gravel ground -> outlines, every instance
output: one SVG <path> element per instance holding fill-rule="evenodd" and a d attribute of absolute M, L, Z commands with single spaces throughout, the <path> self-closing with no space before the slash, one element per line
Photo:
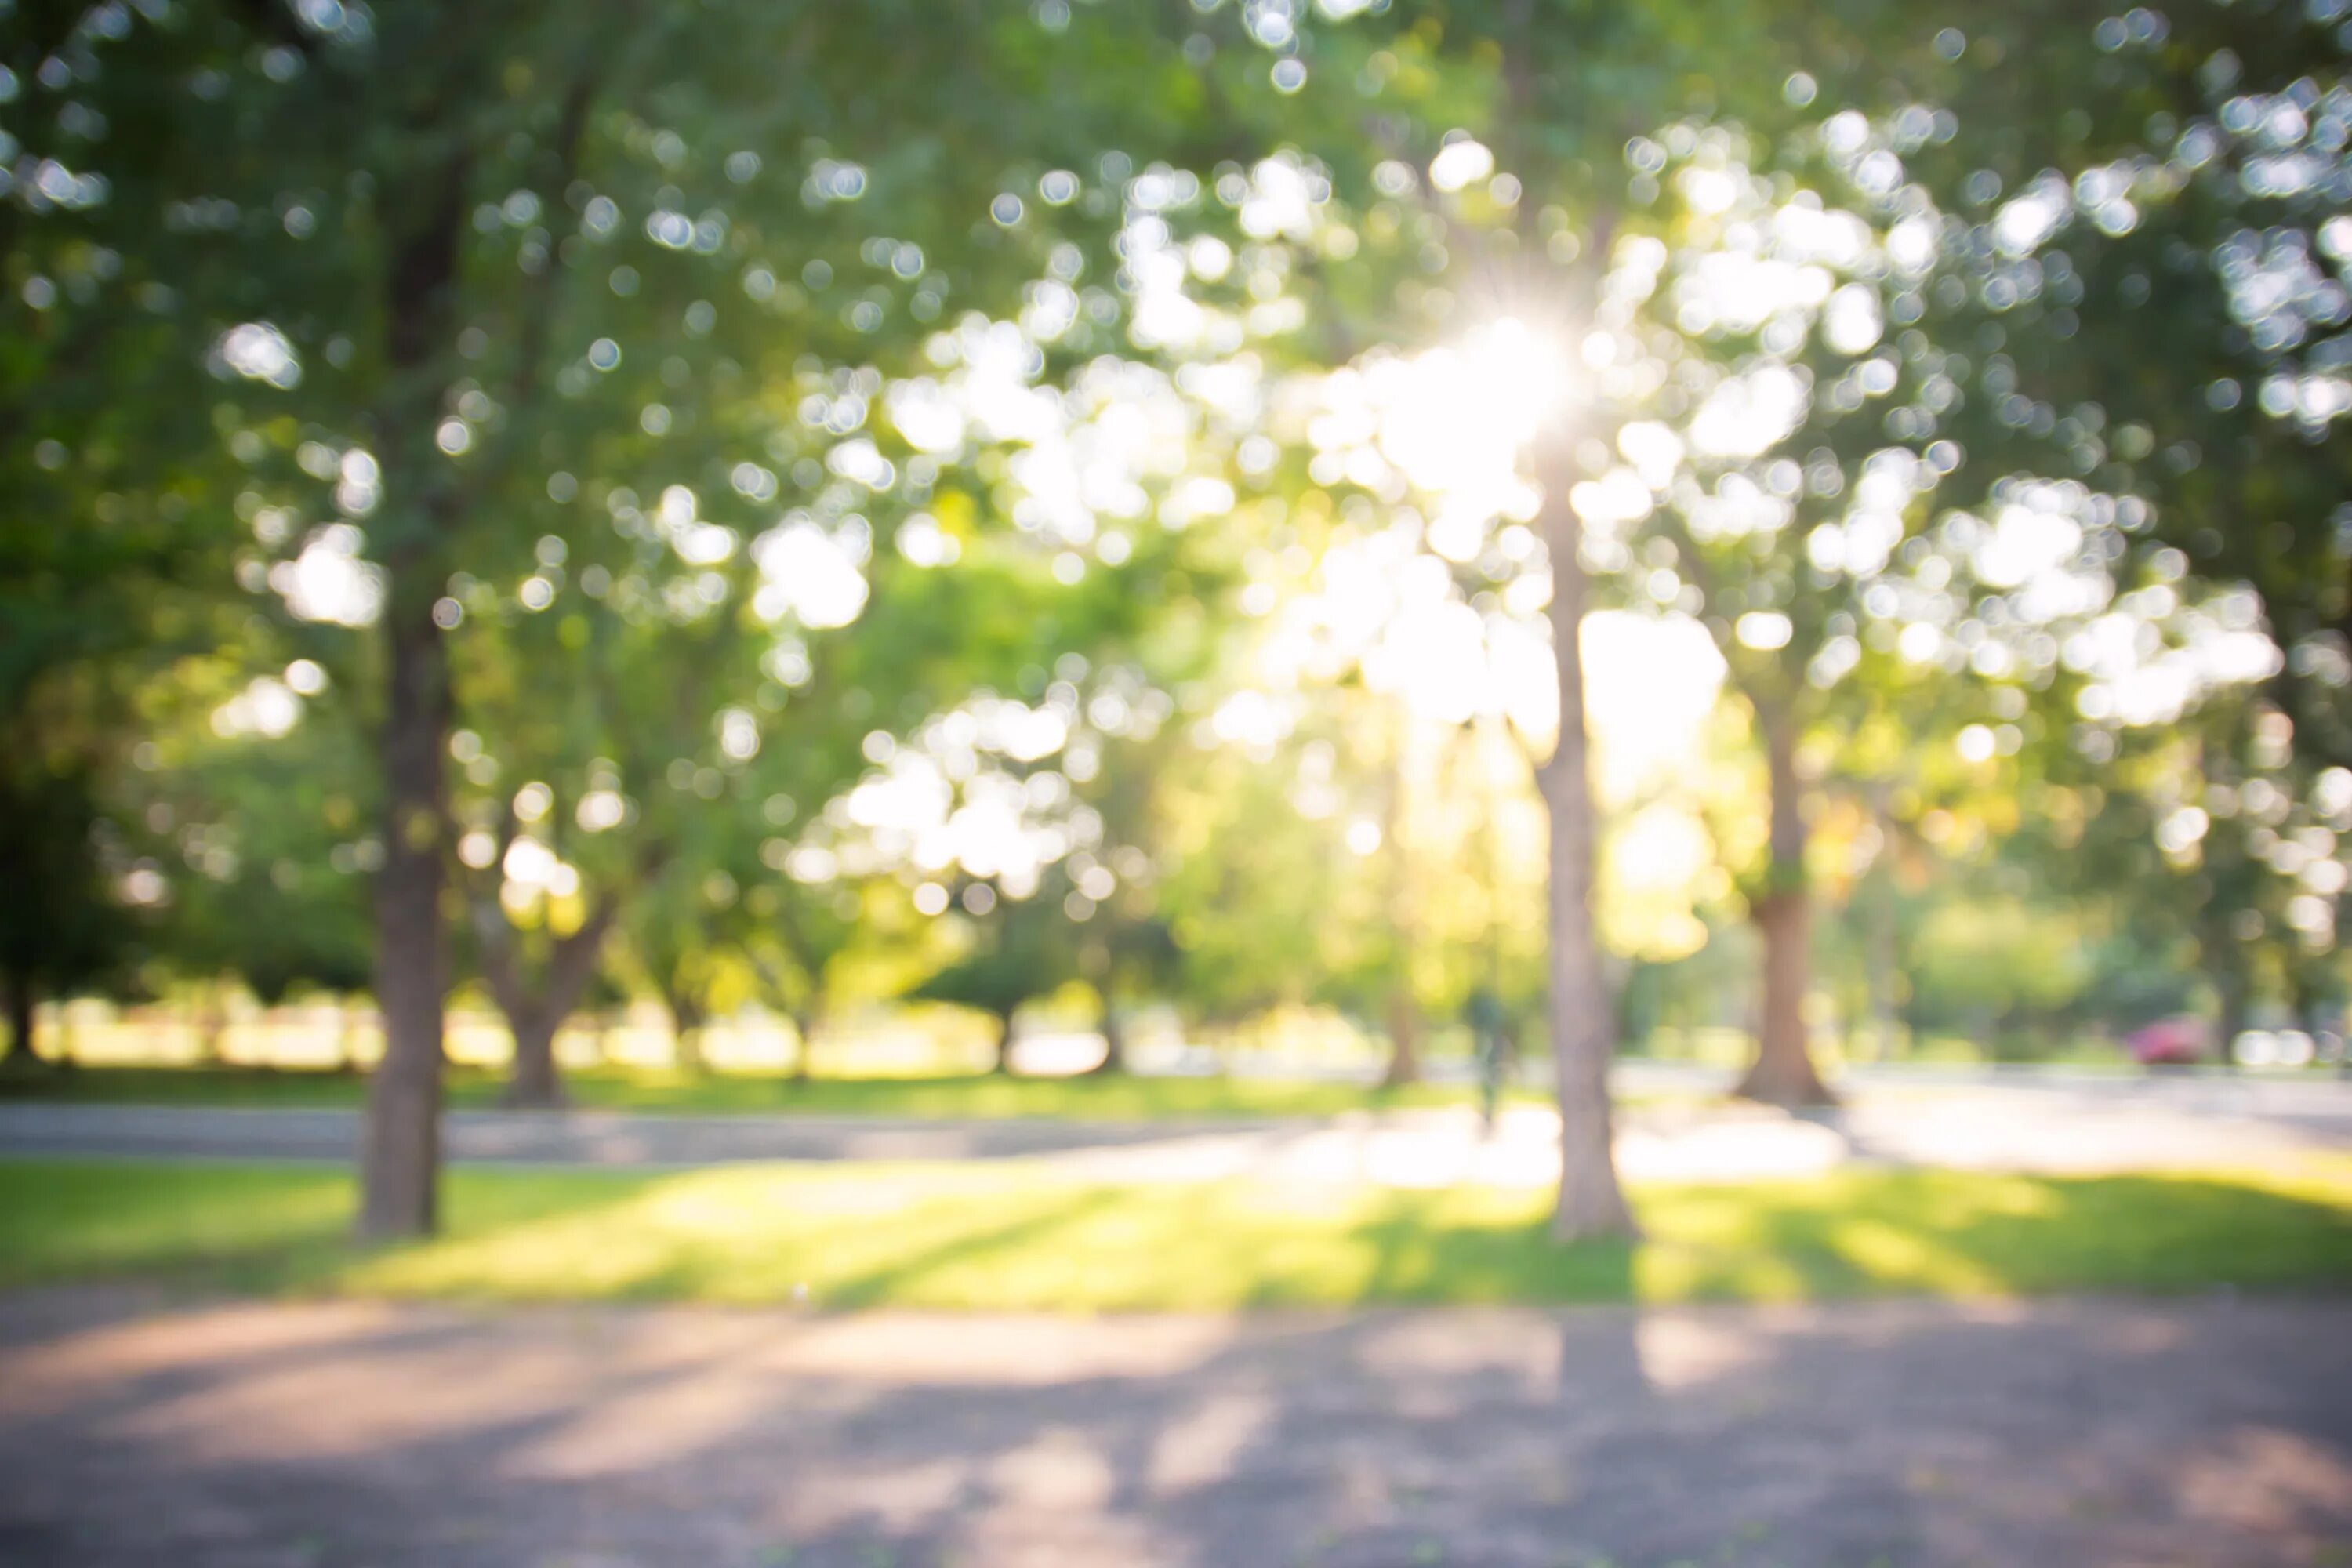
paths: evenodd
<path fill-rule="evenodd" d="M 0 1298 L 0 1561 L 24 1568 L 1036 1568 L 1063 1565 L 1578 1568 L 2114 1565 L 2223 1568 L 2352 1563 L 2352 1344 L 2343 1301 L 1882 1302 L 1801 1309 L 1521 1310 L 1075 1320 L 567 1308 L 488 1311 L 384 1303 L 194 1304 L 119 1289 L 81 1289 Z"/>

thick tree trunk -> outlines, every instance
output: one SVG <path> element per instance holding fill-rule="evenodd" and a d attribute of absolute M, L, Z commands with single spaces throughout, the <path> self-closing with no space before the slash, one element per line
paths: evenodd
<path fill-rule="evenodd" d="M 1559 681 L 1559 723 L 1556 751 L 1538 773 L 1549 821 L 1549 1022 L 1561 1126 L 1561 1173 L 1552 1233 L 1559 1240 L 1633 1236 L 1636 1227 L 1623 1198 L 1613 1165 L 1612 1107 L 1608 1085 L 1613 1010 L 1604 975 L 1592 910 L 1596 854 L 1595 814 L 1590 776 L 1580 634 L 1588 587 L 1580 555 L 1580 522 L 1567 499 L 1574 474 L 1564 449 L 1547 452 L 1543 528 L 1551 566 L 1554 593 L 1549 609 Z"/>
<path fill-rule="evenodd" d="M 1757 1055 L 1734 1093 L 1742 1098 L 1789 1108 L 1832 1104 L 1835 1100 L 1820 1078 L 1808 1048 L 1803 1006 L 1809 975 L 1810 911 L 1808 896 L 1800 887 L 1769 892 L 1758 901 L 1751 914 L 1762 940 L 1762 996 Z"/>
<path fill-rule="evenodd" d="M 526 984 L 516 953 L 513 934 L 495 902 L 479 907 L 478 923 L 484 931 L 482 960 L 485 977 L 508 1022 L 514 1042 L 514 1058 L 502 1102 L 515 1108 L 555 1108 L 566 1103 L 553 1047 L 556 1036 L 579 1005 L 599 962 L 603 940 L 618 905 L 610 899 L 601 901 L 580 929 L 556 941 L 535 990 Z"/>
<path fill-rule="evenodd" d="M 1803 865 L 1808 831 L 1802 814 L 1802 781 L 1796 767 L 1796 726 L 1793 715 L 1782 708 L 1759 704 L 1758 719 L 1765 732 L 1770 796 L 1769 855 L 1766 889 L 1750 909 L 1762 941 L 1761 1001 L 1757 1057 L 1735 1091 L 1738 1096 L 1783 1107 L 1815 1106 L 1834 1103 L 1810 1056 L 1803 1005 L 1809 986 L 1811 913 Z"/>
<path fill-rule="evenodd" d="M 356 1228 L 362 1239 L 428 1235 L 436 1226 L 446 965 L 441 904 L 445 872 L 445 752 L 447 707 L 446 648 L 433 616 L 434 586 L 394 576 L 387 596 L 386 628 L 392 686 L 380 749 L 387 798 L 382 869 L 377 879 L 375 992 L 383 1028 L 383 1054 L 371 1080 L 361 1173 L 361 1207 Z"/>
<path fill-rule="evenodd" d="M 451 711 L 446 649 L 437 615 L 457 500 L 429 436 L 444 389 L 433 372 L 454 339 L 459 247 L 464 229 L 470 153 L 461 145 L 417 190 L 383 193 L 392 219 L 415 223 L 392 249 L 383 296 L 389 391 L 373 435 L 388 501 L 371 524 L 383 570 L 383 618 L 387 688 L 379 752 L 384 789 L 383 862 L 377 878 L 375 991 L 384 1026 L 384 1053 L 371 1081 L 355 1231 L 362 1240 L 426 1235 L 436 1226 L 446 963 L 442 904 L 446 866 L 446 748 Z"/>
<path fill-rule="evenodd" d="M 562 1016 L 552 1009 L 527 1009 L 519 1016 L 510 1015 L 509 1021 L 513 1038 L 513 1059 L 509 1079 L 500 1100 L 505 1106 L 519 1109 L 555 1109 L 564 1105 L 565 1098 L 554 1054 L 554 1039 Z"/>
<path fill-rule="evenodd" d="M 1381 1083 L 1381 1089 L 1392 1089 L 1419 1082 L 1422 1077 L 1419 1049 L 1419 1020 L 1414 999 L 1409 988 L 1401 984 L 1390 992 L 1387 1007 L 1390 1053 Z"/>

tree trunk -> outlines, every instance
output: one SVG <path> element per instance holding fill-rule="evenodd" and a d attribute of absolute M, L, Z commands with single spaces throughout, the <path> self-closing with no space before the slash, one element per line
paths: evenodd
<path fill-rule="evenodd" d="M 1588 587 L 1580 556 L 1580 521 L 1567 500 L 1574 474 L 1562 437 L 1555 435 L 1545 476 L 1542 521 L 1554 584 L 1549 611 L 1559 681 L 1559 732 L 1553 754 L 1538 773 L 1549 816 L 1549 1020 L 1561 1129 L 1561 1172 L 1551 1234 L 1559 1240 L 1632 1236 L 1637 1231 L 1613 1170 L 1612 1107 L 1608 1084 L 1613 1010 L 1604 976 L 1592 910 L 1596 859 L 1595 813 L 1590 776 L 1580 635 Z"/>
<path fill-rule="evenodd" d="M 1391 989 L 1388 1000 L 1388 1030 L 1391 1050 L 1380 1086 L 1386 1090 L 1419 1082 L 1422 1075 L 1419 1055 L 1419 1021 L 1413 996 L 1407 986 L 1400 984 Z"/>
<path fill-rule="evenodd" d="M 11 978 L 5 987 L 7 1034 L 5 1046 L 0 1046 L 0 1063 L 26 1067 L 37 1065 L 39 1060 L 36 1047 L 37 990 L 30 975 L 20 974 Z"/>
<path fill-rule="evenodd" d="M 433 371 L 453 340 L 470 153 L 461 144 L 419 189 L 382 194 L 388 215 L 415 224 L 393 247 L 384 279 L 384 325 L 389 392 L 373 434 L 388 501 L 371 524 L 383 571 L 383 616 L 387 688 L 379 752 L 384 788 L 383 862 L 377 878 L 375 989 L 384 1029 L 384 1052 L 371 1084 L 361 1163 L 361 1202 L 354 1229 L 362 1239 L 426 1235 L 436 1226 L 446 963 L 442 903 L 446 865 L 446 749 L 451 712 L 446 649 L 436 609 L 446 584 L 446 555 L 459 502 L 430 437 L 444 388 Z"/>
<path fill-rule="evenodd" d="M 2237 955 L 2234 952 L 2215 980 L 2221 1005 L 2218 1031 L 2216 1059 L 2226 1071 L 2235 1072 L 2239 1065 L 2235 1051 L 2236 1037 L 2248 1026 L 2250 989 L 2242 968 L 2234 961 Z M 2225 933 L 2221 940 L 2228 942 L 2233 939 Z"/>
<path fill-rule="evenodd" d="M 1102 1001 L 1099 1020 L 1099 1028 L 1105 1043 L 1105 1053 L 1101 1060 L 1087 1071 L 1090 1076 L 1115 1076 L 1126 1073 L 1128 1068 L 1124 1031 L 1117 1008 L 1107 994 Z"/>
<path fill-rule="evenodd" d="M 481 959 L 484 975 L 509 1024 L 514 1042 L 513 1064 L 502 1103 L 518 1108 L 554 1108 L 565 1103 L 553 1043 L 562 1025 L 574 1014 L 595 972 L 604 935 L 615 915 L 617 900 L 603 899 L 580 929 L 557 940 L 534 990 L 526 984 L 510 930 L 499 923 L 503 917 L 494 901 L 479 907 L 478 921 L 484 932 Z"/>
<path fill-rule="evenodd" d="M 197 1045 L 199 1064 L 215 1068 L 225 1063 L 225 1041 L 228 1025 L 226 984 L 221 982 L 215 982 L 205 987 L 205 1000 L 199 1006 L 197 1019 Z"/>
<path fill-rule="evenodd" d="M 1877 929 L 1865 939 L 1874 1052 L 1880 1061 L 1892 1060 L 1896 1053 L 1899 1022 L 1896 985 L 1899 968 L 1897 915 L 1893 878 L 1888 874 Z"/>
<path fill-rule="evenodd" d="M 447 724 L 446 654 L 433 612 L 436 585 L 400 573 L 389 584 L 386 616 L 391 690 L 380 749 L 387 795 L 383 867 L 377 879 L 375 991 L 383 1027 L 383 1053 L 371 1081 L 362 1165 L 358 1233 L 363 1239 L 429 1235 L 436 1226 L 446 963 L 441 906 L 444 882 L 446 731 Z"/>
<path fill-rule="evenodd" d="M 1811 912 L 1803 866 L 1808 830 L 1802 816 L 1802 782 L 1796 766 L 1796 722 L 1783 706 L 1757 704 L 1758 720 L 1765 732 L 1770 798 L 1769 851 L 1765 891 L 1751 905 L 1751 916 L 1762 939 L 1761 1008 L 1756 1059 L 1735 1090 L 1737 1096 L 1784 1107 L 1828 1105 L 1834 1102 L 1810 1057 L 1803 1010 L 1810 975 Z"/>
<path fill-rule="evenodd" d="M 515 1047 L 509 1080 L 500 1098 L 502 1105 L 519 1109 L 557 1109 L 566 1102 L 554 1056 L 554 1037 L 563 1015 L 551 1008 L 530 1008 L 508 1019 Z"/>
<path fill-rule="evenodd" d="M 796 1040 L 793 1076 L 796 1081 L 805 1083 L 813 1075 L 814 1033 L 814 1016 L 804 1013 L 795 1013 L 792 1016 Z"/>
<path fill-rule="evenodd" d="M 1012 1053 L 1014 1027 L 1014 1015 L 1011 1010 L 995 1016 L 997 1027 L 993 1057 L 991 1071 L 993 1075 L 1008 1076 L 1012 1074 Z"/>
<path fill-rule="evenodd" d="M 1384 805 L 1383 844 L 1389 875 L 1388 900 L 1395 952 L 1395 974 L 1387 1006 L 1391 1051 L 1379 1086 L 1385 1090 L 1418 1082 L 1422 1076 L 1418 1047 L 1418 1023 L 1411 980 L 1416 936 L 1413 870 L 1408 847 L 1409 802 L 1409 756 L 1412 714 L 1401 700 L 1394 704 L 1389 788 Z"/>
<path fill-rule="evenodd" d="M 665 993 L 665 1004 L 670 1016 L 673 1039 L 673 1069 L 695 1076 L 702 1076 L 707 1067 L 700 1049 L 701 1035 L 706 1020 L 704 1010 L 694 999 L 682 994 Z"/>

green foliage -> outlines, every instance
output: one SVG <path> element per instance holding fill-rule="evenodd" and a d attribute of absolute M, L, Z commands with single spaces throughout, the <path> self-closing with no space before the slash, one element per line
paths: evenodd
<path fill-rule="evenodd" d="M 1913 940 L 1916 956 L 1909 973 L 1915 1026 L 1934 1028 L 1969 1022 L 2002 1026 L 2058 1014 L 2082 995 L 2091 978 L 2091 958 L 2076 923 L 2062 911 L 2031 909 L 2011 899 L 1973 902 L 1946 901 L 1927 914 Z"/>
<path fill-rule="evenodd" d="M 0 779 L 0 816 L 9 826 L 0 839 L 0 884 L 12 891 L 0 904 L 0 989 L 23 1012 L 12 1014 L 8 1052 L 30 1051 L 34 1042 L 17 1036 L 37 1000 L 68 994 L 109 977 L 119 978 L 135 927 L 112 889 L 100 858 L 99 807 L 86 777 L 37 776 L 29 780 Z"/>
<path fill-rule="evenodd" d="M 163 892 L 149 922 L 150 978 L 156 989 L 234 978 L 267 1005 L 305 992 L 351 996 L 369 986 L 372 947 L 367 873 L 375 861 L 376 785 L 352 710 L 330 690 L 333 681 L 315 661 L 298 660 L 274 673 L 247 677 L 280 643 L 264 633 L 210 658 L 184 660 L 147 695 L 146 743 L 117 787 L 115 802 L 132 847 Z M 285 683 L 288 673 L 312 690 L 307 698 Z"/>
<path fill-rule="evenodd" d="M 1543 654 L 1555 572 L 1589 574 L 1599 604 L 1704 625 L 1753 724 L 1731 749 L 1788 763 L 1685 782 L 1723 863 L 1685 888 L 1599 893 L 1612 939 L 1651 958 L 1801 888 L 1844 909 L 1822 953 L 1830 984 L 1933 1022 L 2119 1023 L 2194 1000 L 2230 1017 L 2341 1001 L 2333 929 L 2352 813 L 2352 574 L 2346 571 L 2346 33 L 2317 7 L 2205 5 L 2107 18 L 2006 0 L 1934 27 L 1900 5 L 1465 0 L 1375 8 L 942 7 L 923 1 L 288 7 L 25 5 L 7 30 L 0 264 L 0 867 L 13 888 L 0 959 L 17 991 L 238 978 L 261 999 L 363 983 L 370 875 L 387 864 L 457 886 L 459 956 L 522 1027 L 550 1031 L 604 974 L 694 1020 L 755 1001 L 806 1024 L 854 1000 L 912 994 L 1011 1015 L 1073 982 L 1116 1006 L 1169 995 L 1196 1022 L 1294 1005 L 1451 1016 L 1482 985 L 1524 1012 L 1545 986 L 1539 721 L 1491 690 L 1430 695 L 1428 672 L 1288 613 L 1363 587 L 1339 567 L 1381 548 L 1397 623 L 1450 616 L 1495 689 L 1515 648 Z M 1569 381 L 1522 455 L 1552 500 L 1549 538 L 1529 493 L 1441 494 L 1345 398 L 1507 323 Z M 1694 1000 L 1639 971 L 1626 1020 L 1740 1011 L 1720 946 Z M 1742 259 L 1780 268 L 1787 298 L 1746 315 L 1708 296 L 1706 279 Z M 1596 840 L 1608 856 L 1660 801 L 1643 794 Z M 2009 533 L 2060 541 L 2028 572 Z"/>

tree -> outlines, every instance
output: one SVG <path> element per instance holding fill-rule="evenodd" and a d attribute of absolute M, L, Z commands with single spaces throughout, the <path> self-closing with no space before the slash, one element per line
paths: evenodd
<path fill-rule="evenodd" d="M 226 477 L 200 364 L 211 338 L 180 290 L 219 259 L 221 247 L 196 224 L 158 226 L 200 188 L 217 113 L 179 118 L 169 84 L 206 65 L 222 32 L 207 16 L 168 27 L 124 8 L 43 4 L 12 18 L 0 49 L 13 103 L 5 133 L 15 176 L 0 193 L 0 264 L 6 349 L 0 360 L 0 856 L 11 891 L 0 965 L 15 1051 L 27 1051 L 37 1001 L 124 964 L 136 923 L 128 913 L 109 796 L 137 737 L 137 689 L 176 653 L 201 647 L 215 631 L 210 583 L 230 542 L 216 517 Z"/>
<path fill-rule="evenodd" d="M 0 844 L 0 876 L 23 896 L 12 897 L 0 915 L 0 989 L 5 989 L 8 1044 L 0 1061 L 28 1062 L 36 1059 L 36 1006 L 45 995 L 63 995 L 98 979 L 121 964 L 131 930 L 128 917 L 108 884 L 96 840 L 102 819 L 88 779 L 51 774 L 0 795 L 0 810 L 11 817 L 11 831 Z"/>
<path fill-rule="evenodd" d="M 1076 970 L 1096 994 L 1105 1056 L 1089 1072 L 1102 1077 L 1129 1070 L 1123 1009 L 1139 997 L 1163 990 L 1177 972 L 1180 954 L 1162 907 L 1162 860 L 1152 852 L 1160 838 L 1168 776 L 1180 739 L 1172 731 L 1125 735 L 1090 723 L 1092 746 L 1073 793 L 1101 826 L 1097 842 L 1076 852 L 1063 865 L 1071 885 L 1060 902 L 1076 953 Z M 1104 685 L 1120 706 L 1130 703 L 1133 689 L 1127 680 Z M 1116 712 L 1097 700 L 1100 719 L 1116 718 Z M 1119 673 L 1140 679 L 1140 669 L 1129 665 Z"/>
<path fill-rule="evenodd" d="M 1889 58 L 1881 78 L 1922 101 L 1879 100 L 1884 114 L 1927 114 L 1935 132 L 1905 153 L 1910 174 L 1945 214 L 1934 302 L 1945 341 L 1965 349 L 1948 430 L 1970 453 L 1974 486 L 1997 505 L 2005 477 L 2024 467 L 2074 476 L 2114 509 L 2094 531 L 2116 564 L 2116 601 L 2062 642 L 2056 658 L 2070 707 L 2053 736 L 2126 799 L 2125 782 L 2168 751 L 2132 731 L 2178 722 L 2205 731 L 2249 710 L 2228 689 L 2264 681 L 2275 710 L 2263 719 L 2313 765 L 2347 761 L 2347 587 L 2338 512 L 2347 450 L 2345 211 L 2352 179 L 2344 153 L 2343 72 L 2351 42 L 2325 8 L 2196 6 L 2107 17 L 2003 6 L 1932 41 L 1944 61 Z M 2254 824 L 2296 877 L 2315 867 L 2326 893 L 2309 889 L 2262 909 L 2266 849 L 2249 863 L 2191 785 L 2202 762 L 2155 768 L 2175 797 L 2141 822 L 2162 822 L 2166 857 L 2205 862 L 2199 822 L 2216 824 L 2209 862 L 2184 879 L 2207 929 L 2193 941 L 2213 967 L 2226 1016 L 2242 1012 L 2256 972 L 2290 971 L 2325 947 L 2334 858 Z M 2234 804 L 2245 742 L 2207 732 L 2216 800 Z M 2178 615 L 2206 621 L 2154 658 L 2132 647 Z M 2258 936 L 2277 930 L 2291 901 L 2299 936 L 2267 954 Z M 2300 793 L 2267 780 L 2256 794 L 2284 806 Z M 2127 923 L 2160 950 L 2145 907 Z"/>
<path fill-rule="evenodd" d="M 1729 685 L 1748 710 L 1760 752 L 1768 821 L 1743 893 L 1762 949 L 1757 1055 L 1738 1092 L 1780 1104 L 1819 1103 L 1829 1096 L 1806 1048 L 1812 905 L 1807 865 L 1811 815 L 1822 763 L 1814 742 L 1861 735 L 1896 690 L 1916 725 L 1924 711 L 1915 689 L 1966 672 L 1965 658 L 1936 659 L 1947 645 L 1948 599 L 1931 592 L 1956 574 L 1950 554 L 1937 548 L 1926 501 L 1959 449 L 1930 440 L 1949 387 L 1942 353 L 1921 332 L 1884 343 L 1889 313 L 1903 319 L 1935 252 L 1894 198 L 1900 188 L 1860 191 L 1852 180 L 1873 144 L 1859 116 L 1769 145 L 1724 129 L 1681 124 L 1631 144 L 1629 162 L 1678 193 L 1665 244 L 1625 248 L 1612 291 L 1633 310 L 1626 328 L 1655 358 L 1652 391 L 1619 431 L 1617 465 L 1570 498 L 1601 532 L 1593 550 L 1634 578 L 1637 594 L 1700 616 L 1723 653 Z M 1914 575 L 1933 551 L 1937 566 Z"/>
<path fill-rule="evenodd" d="M 992 1073 L 1010 1074 L 1016 1016 L 1021 1008 L 1049 994 L 1077 975 L 1070 946 L 1056 928 L 1056 912 L 1036 900 L 998 902 L 986 899 L 971 899 L 965 905 L 996 911 L 977 921 L 970 950 L 919 983 L 908 994 L 914 998 L 969 1008 L 987 1016 L 993 1023 Z"/>
<path fill-rule="evenodd" d="M 1921 176 L 1967 225 L 1953 240 L 1976 264 L 1969 300 L 1984 350 L 1974 444 L 1987 452 L 2042 445 L 2102 488 L 2151 503 L 2137 521 L 2136 553 L 2175 548 L 2208 580 L 2254 585 L 2285 660 L 2271 679 L 2305 746 L 2327 761 L 2345 762 L 2345 567 L 2335 520 L 2347 472 L 2343 390 L 2347 180 L 2340 102 L 2347 38 L 2324 8 L 2200 6 L 2092 19 L 2028 9 L 1999 18 L 1937 81 L 1958 133 L 1924 153 Z"/>
<path fill-rule="evenodd" d="M 288 240 L 205 304 L 244 353 L 238 373 L 276 384 L 302 423 L 241 429 L 259 465 L 318 450 L 347 521 L 305 537 L 362 583 L 382 654 L 379 721 L 384 862 L 378 878 L 378 994 L 386 1019 L 387 1054 L 371 1090 L 359 1232 L 414 1235 L 434 1224 L 448 829 L 446 747 L 456 722 L 450 637 L 469 607 L 455 579 L 504 573 L 548 528 L 539 508 L 604 507 L 654 466 L 646 441 L 673 440 L 702 464 L 721 446 L 751 506 L 782 488 L 757 457 L 794 415 L 755 394 L 803 354 L 853 375 L 916 354 L 948 300 L 1010 302 L 1073 237 L 1099 237 L 1116 204 L 1076 196 L 1114 127 L 1144 142 L 1200 139 L 1202 121 L 1176 45 L 1095 13 L 1063 38 L 1052 29 L 917 5 L 662 5 L 579 14 L 570 7 L 252 10 L 262 85 L 236 78 L 236 118 L 211 163 L 220 183 L 204 211 L 270 216 Z M 730 330 L 713 334 L 717 300 L 732 295 Z"/>
<path fill-rule="evenodd" d="M 1549 570 L 1549 622 L 1558 697 L 1556 736 L 1537 776 L 1549 812 L 1550 1029 L 1563 1130 L 1563 1166 L 1554 1231 L 1559 1237 L 1630 1234 L 1633 1226 L 1613 1173 L 1607 1074 L 1612 1010 L 1593 920 L 1597 831 L 1589 759 L 1581 634 L 1589 602 L 1581 520 L 1568 497 L 1608 465 L 1622 402 L 1641 386 L 1638 363 L 1609 369 L 1579 383 L 1566 376 L 1569 340 L 1611 324 L 1603 283 L 1619 237 L 1643 223 L 1618 167 L 1621 148 L 1690 96 L 1736 114 L 1743 93 L 1778 78 L 1766 62 L 1785 58 L 1790 39 L 1753 6 L 1709 5 L 1662 12 L 1505 2 L 1450 7 L 1444 19 L 1398 16 L 1354 79 L 1384 103 L 1376 145 L 1319 149 L 1342 161 L 1367 258 L 1444 272 L 1453 288 L 1432 289 L 1411 270 L 1372 288 L 1381 312 L 1462 337 L 1480 324 L 1510 351 L 1511 392 L 1540 494 L 1533 521 Z"/>

